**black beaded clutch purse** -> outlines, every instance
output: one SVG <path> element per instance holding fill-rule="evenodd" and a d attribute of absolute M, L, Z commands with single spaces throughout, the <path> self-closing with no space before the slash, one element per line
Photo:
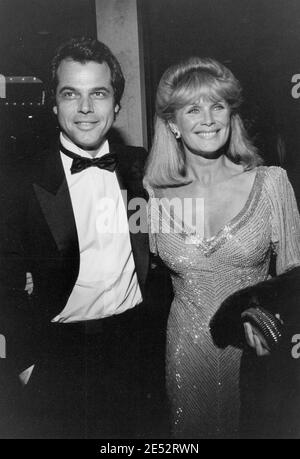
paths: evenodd
<path fill-rule="evenodd" d="M 279 343 L 282 337 L 283 331 L 283 322 L 271 313 L 264 309 L 260 307 L 251 307 L 243 312 L 241 315 L 243 322 L 248 322 L 261 334 L 270 350 L 275 349 Z"/>

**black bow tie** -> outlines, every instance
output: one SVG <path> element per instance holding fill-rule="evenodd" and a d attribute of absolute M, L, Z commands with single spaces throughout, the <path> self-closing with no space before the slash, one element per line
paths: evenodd
<path fill-rule="evenodd" d="M 60 151 L 69 157 L 73 159 L 72 165 L 70 170 L 72 175 L 73 174 L 80 172 L 85 169 L 89 167 L 96 167 L 107 170 L 112 172 L 116 169 L 117 158 L 115 154 L 109 153 L 99 158 L 86 158 L 76 154 L 68 150 L 60 143 Z"/>

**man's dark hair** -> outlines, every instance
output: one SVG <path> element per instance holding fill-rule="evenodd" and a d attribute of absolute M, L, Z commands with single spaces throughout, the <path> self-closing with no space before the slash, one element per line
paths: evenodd
<path fill-rule="evenodd" d="M 57 74 L 57 70 L 61 62 L 65 59 L 70 59 L 83 64 L 91 61 L 101 63 L 99 64 L 106 63 L 110 69 L 111 73 L 111 83 L 113 88 L 115 103 L 119 105 L 124 91 L 125 80 L 119 63 L 108 47 L 103 43 L 93 38 L 87 37 L 82 37 L 78 38 L 73 38 L 60 46 L 57 50 L 51 62 L 51 80 L 50 82 L 52 94 L 54 97 L 58 83 Z"/>

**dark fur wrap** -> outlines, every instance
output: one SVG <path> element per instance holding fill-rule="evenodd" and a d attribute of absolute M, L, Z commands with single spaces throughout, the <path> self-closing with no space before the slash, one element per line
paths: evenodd
<path fill-rule="evenodd" d="M 243 325 L 241 319 L 242 312 L 251 307 L 260 306 L 273 314 L 279 314 L 284 324 L 285 334 L 287 333 L 289 327 L 299 323 L 299 334 L 300 332 L 300 267 L 296 267 L 280 275 L 239 291 L 227 298 L 222 304 L 210 322 L 211 333 L 214 341 L 217 346 L 223 348 L 229 345 L 243 347 L 245 342 Z"/>
<path fill-rule="evenodd" d="M 241 364 L 240 379 L 241 409 L 241 438 L 300 438 L 300 290 L 300 267 L 296 267 L 280 275 L 237 292 L 224 301 L 211 321 L 211 331 L 214 342 L 219 347 L 224 348 L 229 345 L 238 346 L 244 348 Z M 274 314 L 279 313 L 283 323 L 283 335 L 278 347 L 265 357 L 257 357 L 255 351 L 246 345 L 241 315 L 243 311 L 254 306 L 259 306 Z"/>

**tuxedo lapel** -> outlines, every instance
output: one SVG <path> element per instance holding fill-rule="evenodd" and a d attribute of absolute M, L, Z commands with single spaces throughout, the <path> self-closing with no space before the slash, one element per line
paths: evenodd
<path fill-rule="evenodd" d="M 110 145 L 110 151 L 116 154 L 118 159 L 117 163 L 116 172 L 117 177 L 122 194 L 127 214 L 130 234 L 130 239 L 138 278 L 141 286 L 145 285 L 149 264 L 149 245 L 146 220 L 147 214 L 145 193 L 142 185 L 143 163 L 140 158 L 135 158 L 130 153 L 130 148 L 126 147 L 126 152 L 121 146 L 115 145 Z M 136 231 L 136 212 L 139 212 L 140 222 L 140 230 Z"/>
<path fill-rule="evenodd" d="M 34 191 L 46 221 L 53 237 L 60 252 L 70 255 L 74 251 L 79 252 L 77 231 L 67 182 L 64 172 L 58 148 L 54 151 L 49 151 L 48 155 L 33 184 Z"/>
<path fill-rule="evenodd" d="M 79 259 L 79 246 L 75 220 L 70 195 L 58 147 L 48 152 L 48 156 L 42 161 L 38 161 L 37 169 L 33 185 L 35 195 L 59 251 L 65 256 Z M 117 154 L 118 164 L 116 170 L 116 174 L 123 197 L 130 229 L 130 238 L 137 274 L 140 284 L 144 285 L 148 271 L 149 257 L 148 235 L 143 224 L 143 231 L 135 231 L 134 227 L 136 210 L 139 210 L 141 215 L 145 217 L 146 213 L 146 202 L 142 182 L 142 161 L 138 154 L 134 155 L 132 150 L 128 147 L 120 147 L 115 145 L 110 147 L 110 151 Z M 140 198 L 142 209 L 137 209 L 129 204 L 136 198 Z"/>

